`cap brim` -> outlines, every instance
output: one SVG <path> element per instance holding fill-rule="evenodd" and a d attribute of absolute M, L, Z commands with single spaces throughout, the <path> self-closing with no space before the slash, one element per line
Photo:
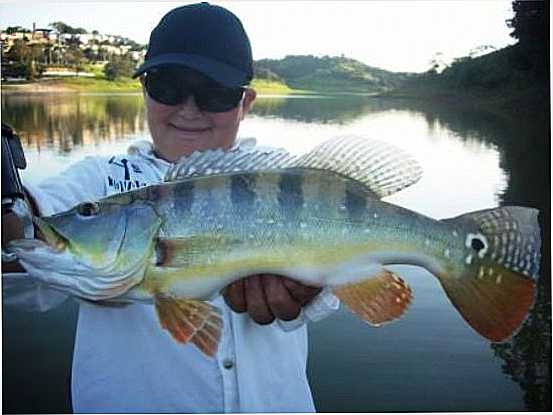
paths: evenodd
<path fill-rule="evenodd" d="M 155 67 L 166 65 L 182 65 L 197 71 L 211 78 L 226 87 L 240 87 L 246 85 L 249 81 L 248 74 L 238 70 L 233 67 L 226 64 L 203 56 L 191 54 L 163 54 L 154 57 L 148 60 L 137 69 L 133 75 L 133 79 Z"/>

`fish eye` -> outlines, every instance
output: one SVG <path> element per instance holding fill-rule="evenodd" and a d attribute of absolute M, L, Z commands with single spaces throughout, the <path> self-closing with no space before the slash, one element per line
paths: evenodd
<path fill-rule="evenodd" d="M 99 207 L 97 203 L 91 202 L 84 202 L 79 205 L 77 209 L 78 212 L 81 216 L 88 217 L 96 215 L 99 211 Z"/>
<path fill-rule="evenodd" d="M 478 252 L 484 248 L 485 248 L 485 245 L 482 240 L 476 237 L 474 237 L 471 242 L 471 247 Z"/>

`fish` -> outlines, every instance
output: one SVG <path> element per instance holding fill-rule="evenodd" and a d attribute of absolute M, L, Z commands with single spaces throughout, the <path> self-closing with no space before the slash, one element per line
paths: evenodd
<path fill-rule="evenodd" d="M 352 313 L 374 327 L 399 319 L 412 303 L 412 290 L 400 276 L 388 269 L 391 265 L 404 264 L 423 267 L 438 280 L 453 306 L 476 332 L 493 343 L 506 340 L 520 328 L 533 304 L 539 271 L 541 239 L 537 209 L 517 206 L 503 206 L 467 213 L 452 218 L 437 220 L 381 199 L 416 183 L 423 174 L 418 162 L 407 153 L 389 144 L 359 136 L 345 136 L 330 139 L 303 154 L 293 155 L 282 149 L 206 150 L 181 159 L 168 171 L 165 182 L 79 204 L 66 212 L 33 219 L 42 238 L 10 241 L 6 250 L 15 254 L 29 275 L 49 287 L 85 300 L 101 303 L 134 302 L 154 304 L 161 327 L 179 343 L 191 343 L 208 356 L 216 355 L 223 323 L 220 310 L 208 302 L 232 282 L 252 274 L 280 274 L 310 286 L 323 287 L 334 294 Z"/>

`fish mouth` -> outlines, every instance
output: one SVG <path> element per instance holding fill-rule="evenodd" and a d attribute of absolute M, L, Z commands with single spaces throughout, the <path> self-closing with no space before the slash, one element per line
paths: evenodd
<path fill-rule="evenodd" d="M 60 252 L 65 250 L 69 246 L 69 241 L 58 232 L 45 220 L 37 216 L 33 217 L 33 219 L 37 233 L 37 238 L 42 240 L 48 244 L 52 248 Z"/>

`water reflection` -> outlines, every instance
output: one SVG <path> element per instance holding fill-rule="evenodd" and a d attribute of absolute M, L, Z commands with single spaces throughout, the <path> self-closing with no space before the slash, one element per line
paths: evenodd
<path fill-rule="evenodd" d="M 252 113 L 260 116 L 300 121 L 310 123 L 323 123 L 344 124 L 371 113 L 389 110 L 395 106 L 394 102 L 382 100 L 370 99 L 365 96 L 347 95 L 314 95 L 312 96 L 302 96 L 282 97 L 278 98 L 272 97 L 268 98 L 261 96 L 256 100 L 252 110 Z"/>
<path fill-rule="evenodd" d="M 138 94 L 118 95 L 87 95 L 71 94 L 21 95 L 2 95 L 2 119 L 16 129 L 26 148 L 40 152 L 46 149 L 60 153 L 70 153 L 76 148 L 87 146 L 93 147 L 145 131 L 145 113 L 142 95 Z"/>
<path fill-rule="evenodd" d="M 444 127 L 456 133 L 461 140 L 477 140 L 486 142 L 498 148 L 500 152 L 500 165 L 507 173 L 508 182 L 506 188 L 499 196 L 502 205 L 518 205 L 531 206 L 540 210 L 539 220 L 542 230 L 542 257 L 540 267 L 541 271 L 535 305 L 521 330 L 508 342 L 491 345 L 496 355 L 505 361 L 502 368 L 505 373 L 518 383 L 524 392 L 524 399 L 527 409 L 532 411 L 551 410 L 551 259 L 549 255 L 550 249 L 550 178 L 549 173 L 550 135 L 548 110 L 545 106 L 534 113 L 534 117 L 530 119 L 515 117 L 508 119 L 495 114 L 457 109 L 453 111 L 443 106 L 402 101 L 397 106 L 423 112 L 431 130 Z"/>
<path fill-rule="evenodd" d="M 549 150 L 547 117 L 536 114 L 534 119 L 507 119 L 487 113 L 407 100 L 381 100 L 358 96 L 334 97 L 259 98 L 254 106 L 253 115 L 244 126 L 245 135 L 261 136 L 267 144 L 279 145 L 285 137 L 287 145 L 299 151 L 310 148 L 316 141 L 343 130 L 367 131 L 407 148 L 427 162 L 427 172 L 417 189 L 407 189 L 393 203 L 406 201 L 415 210 L 435 216 L 453 216 L 457 204 L 463 211 L 499 204 L 514 204 L 540 208 L 543 237 L 542 272 L 536 304 L 523 328 L 509 342 L 491 346 L 494 354 L 503 360 L 502 371 L 523 389 L 526 408 L 530 410 L 548 410 L 551 405 L 551 321 L 550 298 L 550 226 L 548 160 Z M 2 119 L 17 129 L 29 154 L 43 153 L 46 159 L 76 155 L 83 149 L 90 153 L 109 152 L 131 139 L 147 137 L 142 97 L 138 95 L 2 95 Z M 340 390 L 338 379 L 329 379 L 313 379 L 319 410 L 367 410 L 366 390 L 358 390 L 362 399 L 344 407 L 339 392 L 335 398 L 330 392 Z M 389 382 L 387 393 L 391 398 L 378 407 L 384 410 L 421 410 L 426 408 L 415 405 L 418 378 L 410 372 L 410 355 L 405 355 L 403 361 L 406 366 L 405 376 L 412 376 L 412 405 L 394 406 L 394 382 L 377 378 L 375 382 Z M 364 338 L 376 349 L 381 340 L 383 353 L 389 354 L 390 343 L 385 334 L 361 331 L 350 335 L 349 347 L 366 354 L 359 339 Z M 445 403 L 440 407 L 428 407 L 427 410 L 467 410 L 467 408 L 497 410 L 494 406 L 482 408 L 481 402 L 475 402 L 473 407 Z M 325 350 L 323 343 L 317 354 L 330 361 L 334 350 Z M 466 200 L 479 185 L 478 193 L 492 199 Z M 338 325 L 354 324 L 340 314 L 337 318 Z M 361 363 L 352 360 L 347 373 L 353 373 Z M 393 370 L 401 358 L 396 355 L 386 370 Z M 459 398 L 453 390 L 450 395 L 444 395 L 444 402 Z M 30 167 L 44 174 L 44 162 L 39 166 L 32 163 Z M 419 195 L 430 195 L 438 200 L 431 204 Z M 326 390 L 319 384 L 328 380 L 330 389 Z M 456 366 L 458 371 L 464 371 L 462 359 Z M 403 321 L 398 323 L 398 332 L 406 328 Z M 56 165 L 66 165 L 65 160 L 54 160 Z M 441 313 L 441 308 L 433 305 L 432 312 Z M 447 167 L 447 177 L 437 177 Z M 430 341 L 423 347 L 429 347 L 440 340 Z M 430 390 L 434 384 L 430 379 L 426 385 Z M 444 331 L 450 320 L 443 320 Z M 393 344 L 399 351 L 401 341 Z M 436 154 L 443 155 L 443 160 L 436 159 Z M 444 300 L 443 309 L 451 307 Z M 520 409 L 514 404 L 506 409 Z M 403 334 L 406 343 L 412 340 Z M 432 336 L 439 335 L 435 327 Z M 375 374 L 380 369 L 375 363 Z M 351 399 L 347 393 L 341 397 Z"/>

